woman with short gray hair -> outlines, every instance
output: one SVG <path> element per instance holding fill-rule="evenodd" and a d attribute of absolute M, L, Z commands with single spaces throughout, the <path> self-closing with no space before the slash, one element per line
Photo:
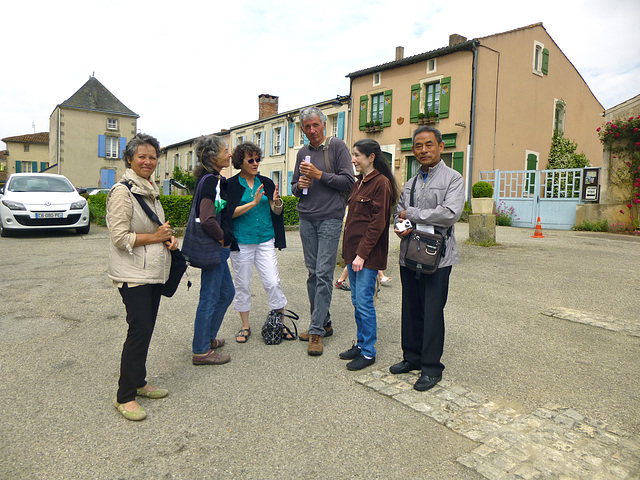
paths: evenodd
<path fill-rule="evenodd" d="M 196 181 L 194 197 L 196 214 L 204 231 L 215 240 L 214 244 L 219 256 L 219 261 L 214 267 L 201 269 L 201 283 L 199 300 L 194 323 L 194 332 L 192 348 L 192 364 L 197 365 L 215 365 L 227 363 L 231 357 L 217 351 L 225 345 L 225 340 L 217 337 L 223 318 L 235 295 L 235 290 L 228 264 L 231 244 L 236 245 L 233 235 L 233 228 L 226 208 L 226 179 L 220 174 L 221 170 L 229 166 L 231 156 L 226 140 L 216 135 L 209 135 L 199 139 L 194 148 L 199 161 L 194 171 Z"/>

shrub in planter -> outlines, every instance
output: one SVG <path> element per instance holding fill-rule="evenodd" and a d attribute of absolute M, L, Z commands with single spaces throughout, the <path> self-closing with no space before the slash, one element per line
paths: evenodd
<path fill-rule="evenodd" d="M 487 182 L 481 181 L 475 183 L 472 187 L 472 198 L 493 198 L 493 189 L 492 185 Z"/>
<path fill-rule="evenodd" d="M 474 214 L 483 214 L 487 215 L 493 213 L 493 187 L 487 182 L 480 181 L 475 183 L 472 187 L 472 197 L 471 201 L 472 205 L 472 210 Z"/>

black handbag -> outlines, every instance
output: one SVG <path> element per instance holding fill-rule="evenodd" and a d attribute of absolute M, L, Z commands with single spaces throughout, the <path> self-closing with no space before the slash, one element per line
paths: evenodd
<path fill-rule="evenodd" d="M 281 343 L 283 339 L 283 332 L 292 337 L 287 340 L 295 340 L 298 335 L 297 327 L 294 321 L 299 319 L 299 316 L 290 310 L 285 310 L 289 314 L 275 310 L 271 310 L 267 316 L 261 332 L 265 344 L 270 345 L 277 345 Z M 295 334 L 284 324 L 283 317 L 290 318 L 295 330 Z"/>
<path fill-rule="evenodd" d="M 212 174 L 206 174 L 200 181 L 197 189 L 193 197 L 188 220 L 182 244 L 182 251 L 188 263 L 194 267 L 204 269 L 209 269 L 214 267 L 220 263 L 220 243 L 214 239 L 205 231 L 200 223 L 197 209 L 201 199 L 201 191 L 203 182 L 206 177 Z"/>
<path fill-rule="evenodd" d="M 171 256 L 171 265 L 169 277 L 165 283 L 162 291 L 162 295 L 168 297 L 172 297 L 177 290 L 178 287 L 183 276 L 187 269 L 187 261 L 179 248 L 175 250 L 170 250 Z M 132 194 L 150 219 L 159 225 L 163 225 L 156 213 L 150 208 L 141 195 L 132 192 Z M 124 182 L 120 182 L 127 186 L 131 191 L 131 184 Z M 189 289 L 192 283 L 188 281 L 187 286 Z"/>
<path fill-rule="evenodd" d="M 404 247 L 405 266 L 416 273 L 416 279 L 419 279 L 420 275 L 425 274 L 431 274 L 437 271 L 440 262 L 445 252 L 446 247 L 445 243 L 451 232 L 451 227 L 447 228 L 446 237 L 440 233 L 436 232 L 432 233 L 420 232 L 416 230 L 415 225 L 414 226 Z M 414 194 L 417 175 L 413 182 L 410 195 L 410 206 L 413 206 Z"/>

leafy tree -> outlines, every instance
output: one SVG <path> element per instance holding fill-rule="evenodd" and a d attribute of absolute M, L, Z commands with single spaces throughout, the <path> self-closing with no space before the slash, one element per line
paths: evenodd
<path fill-rule="evenodd" d="M 579 168 L 583 168 L 591 164 L 584 153 L 576 154 L 577 144 L 557 133 L 556 132 L 553 136 L 548 162 L 547 169 L 558 169 Z"/>
<path fill-rule="evenodd" d="M 193 194 L 195 186 L 195 179 L 192 173 L 187 171 L 183 171 L 183 170 L 176 166 L 175 165 L 173 175 L 173 179 L 186 187 L 189 194 Z"/>

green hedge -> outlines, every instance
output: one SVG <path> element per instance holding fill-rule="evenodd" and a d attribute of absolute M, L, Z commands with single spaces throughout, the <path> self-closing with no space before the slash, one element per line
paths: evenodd
<path fill-rule="evenodd" d="M 192 196 L 182 196 L 170 195 L 168 196 L 160 196 L 160 201 L 164 210 L 166 220 L 170 223 L 172 227 L 184 227 L 187 223 Z M 91 220 L 98 225 L 105 226 L 106 206 L 106 194 L 91 195 L 87 197 L 90 213 Z M 298 198 L 294 196 L 284 196 L 282 198 L 284 205 L 284 221 L 285 225 L 298 225 L 299 222 L 297 208 Z"/>

